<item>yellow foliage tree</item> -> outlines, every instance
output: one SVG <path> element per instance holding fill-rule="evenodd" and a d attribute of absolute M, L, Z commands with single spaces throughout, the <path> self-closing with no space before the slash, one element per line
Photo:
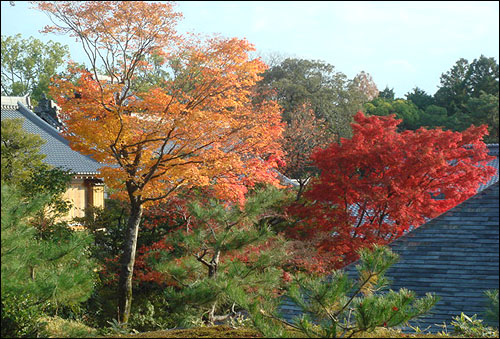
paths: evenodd
<path fill-rule="evenodd" d="M 119 321 L 127 324 L 130 314 L 132 295 L 132 278 L 139 226 L 144 206 L 172 196 L 182 187 L 212 185 L 218 197 L 243 203 L 246 190 L 256 182 L 278 183 L 274 169 L 282 155 L 278 141 L 282 132 L 279 107 L 275 102 L 256 100 L 254 88 L 266 66 L 260 59 L 250 59 L 248 53 L 255 48 L 244 39 L 214 37 L 203 41 L 195 37 L 182 37 L 175 30 L 175 25 L 182 15 L 174 11 L 172 3 L 155 3 L 136 1 L 93 1 L 83 2 L 61 1 L 35 2 L 38 9 L 48 14 L 56 25 L 44 28 L 46 32 L 68 33 L 80 40 L 91 64 L 90 72 L 74 66 L 67 75 L 54 79 L 51 94 L 60 105 L 65 129 L 64 134 L 73 149 L 92 156 L 105 165 L 100 172 L 106 183 L 129 201 L 131 210 L 121 263 L 119 286 Z"/>

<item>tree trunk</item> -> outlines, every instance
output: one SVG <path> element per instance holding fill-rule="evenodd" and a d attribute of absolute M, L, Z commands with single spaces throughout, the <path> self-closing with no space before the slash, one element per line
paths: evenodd
<path fill-rule="evenodd" d="M 219 262 L 220 252 L 219 250 L 216 250 L 212 259 L 208 267 L 208 274 L 209 278 L 215 279 L 217 272 Z"/>
<path fill-rule="evenodd" d="M 132 298 L 132 279 L 135 260 L 137 241 L 139 226 L 143 212 L 143 208 L 142 204 L 134 200 L 131 204 L 131 213 L 128 220 L 128 224 L 126 238 L 123 249 L 123 252 L 121 260 L 121 270 L 119 280 L 119 312 L 118 319 L 120 323 L 128 323 L 130 315 Z"/>

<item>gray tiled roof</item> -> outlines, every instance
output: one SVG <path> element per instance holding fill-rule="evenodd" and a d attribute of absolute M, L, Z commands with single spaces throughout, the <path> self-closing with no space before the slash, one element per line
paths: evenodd
<path fill-rule="evenodd" d="M 441 324 L 445 321 L 448 325 L 453 317 L 463 312 L 469 315 L 483 313 L 485 305 L 484 289 L 498 289 L 499 285 L 498 275 L 499 259 L 499 197 L 498 193 L 499 169 L 499 144 L 488 144 L 489 154 L 496 158 L 487 164 L 496 168 L 496 174 L 485 184 L 481 184 L 478 188 L 477 194 L 459 205 L 416 229 L 410 231 L 390 245 L 393 250 L 401 256 L 400 261 L 386 275 L 393 280 L 392 289 L 397 290 L 404 287 L 414 291 L 421 297 L 427 292 L 434 292 L 442 298 L 429 316 L 421 319 L 416 323 L 422 330 L 431 325 L 430 331 L 436 332 L 443 329 L 434 325 Z M 284 299 L 279 307 L 282 314 L 290 323 L 296 317 L 301 315 L 300 309 L 290 299 Z M 353 276 L 356 262 L 345 268 L 349 275 Z M 358 215 L 359 207 L 355 204 L 349 208 L 353 215 Z"/>
<path fill-rule="evenodd" d="M 391 249 L 400 255 L 400 261 L 391 268 L 386 275 L 392 282 L 390 288 L 394 290 L 405 288 L 415 291 L 419 298 L 429 292 L 434 293 L 441 298 L 429 315 L 410 323 L 424 329 L 430 326 L 430 331 L 435 333 L 443 329 L 438 326 L 445 322 L 449 326 L 452 318 L 463 312 L 468 315 L 478 314 L 483 319 L 486 302 L 484 291 L 499 288 L 499 185 L 498 181 L 474 196 L 441 215 L 398 239 L 390 244 Z M 286 299 L 281 306 L 282 314 L 289 320 L 300 314 L 298 307 Z M 355 262 L 344 269 L 350 276 L 354 275 Z"/>
<path fill-rule="evenodd" d="M 53 166 L 69 170 L 75 174 L 86 175 L 93 175 L 97 174 L 99 169 L 102 165 L 88 156 L 79 153 L 71 149 L 67 140 L 60 135 L 57 130 L 45 122 L 20 102 L 16 106 L 10 105 L 2 105 L 1 110 L 1 119 L 20 118 L 24 118 L 23 127 L 27 132 L 40 135 L 46 142 L 40 149 L 41 153 L 46 154 L 44 162 Z"/>
<path fill-rule="evenodd" d="M 428 291 L 442 297 L 430 314 L 417 322 L 420 328 L 429 326 L 435 332 L 441 329 L 434 324 L 450 323 L 453 317 L 463 312 L 469 315 L 477 314 L 483 318 L 486 300 L 484 290 L 499 288 L 499 183 L 497 182 L 476 195 L 390 244 L 391 249 L 400 255 L 400 261 L 388 271 L 387 276 L 393 281 L 392 286 L 394 290 L 404 287 L 414 291 L 421 297 Z"/>
<path fill-rule="evenodd" d="M 479 191 L 480 191 L 499 181 L 499 144 L 489 144 L 487 145 L 489 152 L 487 153 L 491 156 L 495 156 L 495 159 L 489 162 L 488 164 L 496 169 L 496 172 L 494 176 L 492 176 L 486 184 L 481 184 L 478 190 Z"/>

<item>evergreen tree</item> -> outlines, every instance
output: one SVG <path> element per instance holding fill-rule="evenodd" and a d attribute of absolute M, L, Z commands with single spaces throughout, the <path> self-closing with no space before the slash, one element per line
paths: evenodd
<path fill-rule="evenodd" d="M 412 92 L 407 93 L 406 96 L 407 100 L 413 102 L 419 109 L 424 110 L 430 105 L 434 105 L 434 98 L 423 90 L 418 87 L 415 87 Z"/>
<path fill-rule="evenodd" d="M 67 225 L 59 221 L 61 217 L 67 214 L 71 206 L 69 202 L 62 199 L 62 195 L 66 190 L 71 179 L 71 175 L 69 171 L 53 167 L 43 162 L 45 155 L 40 152 L 40 147 L 46 142 L 38 135 L 26 132 L 23 128 L 23 119 L 4 119 L 1 123 L 1 151 L 2 181 L 18 189 L 23 196 L 32 197 L 42 194 L 47 195 L 43 205 L 36 214 L 35 218 L 31 219 L 31 224 L 35 226 L 47 236 L 56 229 L 63 231 Z"/>
<path fill-rule="evenodd" d="M 456 63 L 448 72 L 442 74 L 440 80 L 441 85 L 437 92 L 434 95 L 434 97 L 436 104 L 447 109 L 448 115 L 453 115 L 462 110 L 467 100 L 468 93 L 467 92 L 467 75 L 469 72 L 469 64 L 467 60 L 461 57 Z"/>
<path fill-rule="evenodd" d="M 17 184 L 22 181 L 28 179 L 34 171 L 42 165 L 42 161 L 46 156 L 40 153 L 40 148 L 44 143 L 43 139 L 38 135 L 26 133 L 23 129 L 23 119 L 2 119 L 1 124 L 1 179 L 12 184 Z"/>
<path fill-rule="evenodd" d="M 481 91 L 479 97 L 471 97 L 467 103 L 466 108 L 468 114 L 461 114 L 459 120 L 464 126 L 470 126 L 471 124 L 478 125 L 485 123 L 488 125 L 489 136 L 485 137 L 485 142 L 490 143 L 499 143 L 499 96 L 491 94 Z"/>
<path fill-rule="evenodd" d="M 282 284 L 283 271 L 282 266 L 286 259 L 286 246 L 283 239 L 270 228 L 272 218 L 281 212 L 275 209 L 284 198 L 283 193 L 272 187 L 265 189 L 257 189 L 248 196 L 244 206 L 230 205 L 213 199 L 199 200 L 189 204 L 189 223 L 182 225 L 177 231 L 171 232 L 165 240 L 151 245 L 149 251 L 139 250 L 145 254 L 138 257 L 140 263 L 144 259 L 162 274 L 168 287 L 163 289 L 172 311 L 172 316 L 177 318 L 185 326 L 202 321 L 212 323 L 237 317 L 239 308 L 234 302 L 232 294 L 235 289 L 241 289 L 254 298 L 267 298 L 273 295 L 274 300 L 279 294 L 279 288 Z"/>
<path fill-rule="evenodd" d="M 384 90 L 379 92 L 378 98 L 386 99 L 389 100 L 393 100 L 395 99 L 395 95 L 393 87 L 391 90 L 387 85 Z"/>
<path fill-rule="evenodd" d="M 478 59 L 474 59 L 471 63 L 468 70 L 466 81 L 467 86 L 470 97 L 475 98 L 479 98 L 483 92 L 489 94 L 498 96 L 499 90 L 499 65 L 493 57 L 488 58 L 482 55 Z"/>
<path fill-rule="evenodd" d="M 384 276 L 388 269 L 398 260 L 398 256 L 389 249 L 376 245 L 372 251 L 365 249 L 360 251 L 361 262 L 356 266 L 359 277 L 357 281 L 341 271 L 336 271 L 328 278 L 302 275 L 297 275 L 287 289 L 286 295 L 297 305 L 301 308 L 303 315 L 297 318 L 291 323 L 280 317 L 276 308 L 269 307 L 272 303 L 263 303 L 252 299 L 243 293 L 238 294 L 238 302 L 250 311 L 250 316 L 255 326 L 267 337 L 290 337 L 290 329 L 301 332 L 304 337 L 325 338 L 350 337 L 360 333 L 365 334 L 373 331 L 378 327 L 395 327 L 428 313 L 439 299 L 429 293 L 425 297 L 417 299 L 415 293 L 405 289 L 395 291 L 388 289 L 388 281 Z"/>
<path fill-rule="evenodd" d="M 440 87 L 434 95 L 434 99 L 438 105 L 446 108 L 449 116 L 462 113 L 468 115 L 467 104 L 471 98 L 479 98 L 482 93 L 489 94 L 498 97 L 499 89 L 499 66 L 495 59 L 486 57 L 482 55 L 477 59 L 475 59 L 470 63 L 464 58 L 459 59 L 453 67 L 447 72 L 442 74 L 440 79 L 441 83 Z"/>
<path fill-rule="evenodd" d="M 42 311 L 47 307 L 58 307 L 62 305 L 74 305 L 87 299 L 92 291 L 94 276 L 94 264 L 88 257 L 88 246 L 91 240 L 87 234 L 80 232 L 58 234 L 46 240 L 39 237 L 35 228 L 29 225 L 28 220 L 34 216 L 44 205 L 47 195 L 40 195 L 29 200 L 22 198 L 20 192 L 6 184 L 2 182 L 1 193 L 1 250 L 2 256 L 1 271 L 2 317 L 2 337 L 9 336 L 34 336 L 36 319 L 31 315 L 27 318 L 22 316 L 30 309 L 36 308 Z M 24 302 L 22 309 L 16 307 Z M 33 316 L 41 316 L 40 312 Z"/>

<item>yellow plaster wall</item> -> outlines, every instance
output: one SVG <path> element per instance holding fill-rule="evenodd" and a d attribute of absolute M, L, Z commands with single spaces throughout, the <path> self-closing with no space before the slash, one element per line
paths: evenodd
<path fill-rule="evenodd" d="M 68 200 L 73 204 L 68 214 L 63 220 L 71 220 L 72 218 L 85 216 L 85 209 L 91 205 L 102 208 L 104 207 L 104 185 L 96 185 L 91 181 L 86 181 L 83 179 L 73 178 L 66 192 L 64 193 L 63 198 Z"/>
<path fill-rule="evenodd" d="M 98 186 L 92 186 L 93 202 L 93 206 L 95 207 L 104 208 L 104 186 L 102 185 Z"/>
<path fill-rule="evenodd" d="M 64 194 L 63 197 L 71 202 L 72 206 L 70 211 L 66 219 L 68 220 L 77 217 L 85 217 L 85 208 L 87 201 L 86 187 L 83 179 L 72 179 L 70 184 L 67 190 Z"/>

